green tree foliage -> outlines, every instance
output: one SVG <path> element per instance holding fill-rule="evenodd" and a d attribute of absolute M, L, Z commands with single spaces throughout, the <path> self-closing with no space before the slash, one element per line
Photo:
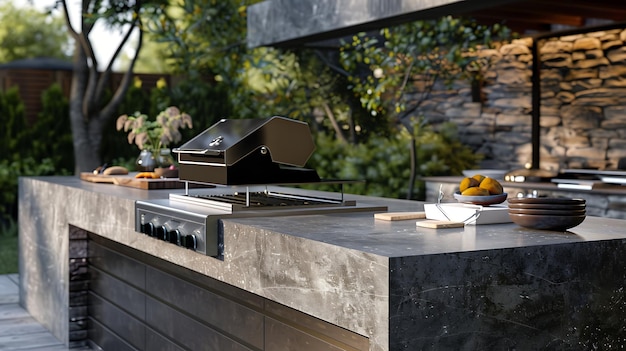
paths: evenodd
<path fill-rule="evenodd" d="M 145 39 L 143 43 L 133 70 L 134 73 L 161 74 L 166 74 L 173 73 L 172 66 L 168 63 L 167 56 L 167 45 L 163 43 L 151 33 L 149 32 L 145 34 Z M 133 59 L 133 54 L 123 51 L 116 63 L 116 66 L 118 70 L 124 71 L 128 69 Z M 134 38 L 131 43 L 134 47 L 137 44 Z"/>
<path fill-rule="evenodd" d="M 242 1 L 188 0 L 179 7 L 156 14 L 147 26 L 153 35 L 159 37 L 159 42 L 167 44 L 168 61 L 176 73 L 187 75 L 191 81 L 213 80 L 214 85 L 223 85 L 230 95 L 228 100 L 235 110 L 230 118 L 238 117 L 242 118 L 255 117 L 270 109 L 273 101 L 266 101 L 268 107 L 262 111 L 256 110 L 257 104 L 252 103 L 256 97 L 245 87 L 246 77 L 246 65 L 250 67 L 252 60 L 245 45 L 246 29 L 245 9 L 247 5 L 258 1 Z"/>
<path fill-rule="evenodd" d="M 351 73 L 349 79 L 352 91 L 358 96 L 362 105 L 375 117 L 394 120 L 408 130 L 410 135 L 414 135 L 414 117 L 421 115 L 419 110 L 422 103 L 428 100 L 430 92 L 439 83 L 450 84 L 456 80 L 467 79 L 480 72 L 480 68 L 488 63 L 474 53 L 478 46 L 487 47 L 493 43 L 494 38 L 504 39 L 509 37 L 510 33 L 507 28 L 499 25 L 487 26 L 480 25 L 472 20 L 454 18 L 449 16 L 429 21 L 417 21 L 391 28 L 385 28 L 376 33 L 362 33 L 353 36 L 352 41 L 341 48 L 341 63 L 344 69 Z M 413 138 L 410 143 L 411 174 L 409 178 L 409 197 L 413 192 L 412 187 L 418 177 L 429 175 L 423 173 L 419 164 L 418 154 L 421 141 Z"/>
<path fill-rule="evenodd" d="M 409 147 L 411 140 L 419 140 L 418 161 L 420 174 L 435 176 L 454 174 L 460 174 L 462 170 L 470 168 L 480 160 L 480 155 L 473 153 L 458 140 L 457 126 L 451 123 L 445 123 L 442 128 L 436 131 L 427 124 L 418 125 L 413 128 L 415 135 L 412 136 L 404 129 L 388 137 L 374 136 L 359 144 L 344 144 L 325 133 L 318 133 L 316 140 L 317 150 L 309 161 L 309 166 L 316 169 L 322 178 L 365 180 L 365 182 L 345 185 L 344 190 L 349 193 L 366 194 L 384 197 L 425 199 L 425 183 L 418 180 L 417 192 L 409 194 L 412 190 L 406 181 L 410 175 L 410 160 Z M 337 191 L 332 185 L 320 190 Z"/>
<path fill-rule="evenodd" d="M 55 169 L 65 172 L 73 169 L 74 165 L 72 135 L 69 124 L 68 102 L 64 95 L 60 85 L 55 83 L 42 93 L 42 110 L 38 115 L 37 119 L 34 125 L 24 131 L 25 137 L 30 145 L 28 153 L 36 160 L 50 159 Z"/>
<path fill-rule="evenodd" d="M 49 57 L 70 60 L 70 41 L 65 29 L 63 19 L 38 10 L 32 7 L 17 7 L 10 2 L 0 2 L 0 43 L 0 62 L 9 62 L 20 59 L 38 57 Z"/>
<path fill-rule="evenodd" d="M 345 44 L 341 49 L 341 64 L 350 74 L 351 89 L 359 96 L 361 102 L 374 116 L 379 115 L 397 119 L 408 127 L 411 125 L 410 118 L 428 98 L 429 93 L 436 83 L 441 82 L 448 84 L 459 79 L 469 79 L 488 63 L 475 54 L 477 47 L 488 47 L 494 44 L 494 39 L 505 40 L 512 35 L 506 27 L 497 24 L 485 27 L 470 19 L 461 19 L 448 16 L 437 20 L 413 22 L 395 27 L 382 29 L 377 33 L 360 33 L 352 37 L 352 42 Z"/>
<path fill-rule="evenodd" d="M 135 113 L 133 112 L 137 111 L 149 111 L 152 107 L 149 98 L 149 94 L 145 88 L 143 87 L 143 83 L 139 77 L 134 77 L 134 82 L 129 88 L 123 100 L 117 110 L 122 112 L 120 114 L 128 113 L 127 114 Z M 162 110 L 158 110 L 150 111 L 155 114 Z M 152 90 L 152 87 L 148 88 Z"/>
<path fill-rule="evenodd" d="M 193 129 L 187 129 L 181 130 L 183 137 L 183 141 L 189 140 L 193 137 L 214 124 L 222 118 L 227 118 L 232 115 L 232 105 L 228 98 L 224 85 L 213 82 L 200 79 L 188 79 L 175 86 L 170 89 L 170 99 L 173 105 L 178 106 L 192 116 L 194 125 Z"/>
<path fill-rule="evenodd" d="M 67 118 L 68 103 L 63 97 L 59 86 L 55 85 L 46 90 L 42 95 L 43 109 L 34 125 L 28 126 L 25 119 L 23 103 L 16 88 L 11 89 L 4 93 L 0 92 L 0 125 L 7 126 L 0 141 L 3 152 L 0 155 L 0 230 L 10 226 L 17 220 L 17 198 L 18 176 L 59 175 L 68 174 L 72 166 L 72 151 L 71 132 L 68 127 Z"/>
<path fill-rule="evenodd" d="M 3 158 L 9 158 L 18 157 L 17 152 L 22 148 L 26 146 L 26 141 L 23 137 L 22 133 L 26 128 L 26 122 L 24 106 L 19 95 L 19 89 L 13 86 L 4 93 L 0 93 L 0 118 L 3 126 L 2 131 L 2 136 L 0 139 L 0 146 L 4 153 Z"/>

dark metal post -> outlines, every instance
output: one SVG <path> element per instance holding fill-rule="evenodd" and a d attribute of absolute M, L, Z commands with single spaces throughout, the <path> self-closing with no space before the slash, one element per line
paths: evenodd
<path fill-rule="evenodd" d="M 532 111 L 531 134 L 532 156 L 532 169 L 540 169 L 540 121 L 541 113 L 540 109 L 541 105 L 541 85 L 540 70 L 541 72 L 539 53 L 539 38 L 535 37 L 531 48 L 532 56 L 532 93 L 531 97 L 532 101 Z"/>

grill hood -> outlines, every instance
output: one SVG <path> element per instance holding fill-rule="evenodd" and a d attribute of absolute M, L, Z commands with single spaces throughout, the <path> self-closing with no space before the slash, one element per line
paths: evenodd
<path fill-rule="evenodd" d="M 257 119 L 223 119 L 178 148 L 172 151 L 178 155 L 179 169 L 179 178 L 185 181 L 229 185 L 293 183 L 314 182 L 320 181 L 316 171 L 303 168 L 315 149 L 308 123 L 278 116 L 269 118 Z"/>

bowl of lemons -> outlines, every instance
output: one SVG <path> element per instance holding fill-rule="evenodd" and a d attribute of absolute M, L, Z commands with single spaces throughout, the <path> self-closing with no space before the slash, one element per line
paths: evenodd
<path fill-rule="evenodd" d="M 476 174 L 472 176 L 463 178 L 459 184 L 459 191 L 454 193 L 454 197 L 458 202 L 486 206 L 503 203 L 507 198 L 508 194 L 504 192 L 501 183 L 496 179 L 480 174 Z"/>

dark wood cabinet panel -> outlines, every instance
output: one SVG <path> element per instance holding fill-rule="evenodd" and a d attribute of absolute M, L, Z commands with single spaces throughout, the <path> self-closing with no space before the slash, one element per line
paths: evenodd
<path fill-rule="evenodd" d="M 259 349 L 263 349 L 263 314 L 234 301 L 228 297 L 205 289 L 150 267 L 147 267 L 147 290 L 156 298 L 180 310 L 216 330 L 235 339 L 241 340 Z"/>
<path fill-rule="evenodd" d="M 357 349 L 341 347 L 337 345 L 333 345 L 334 340 L 326 338 L 321 334 L 309 334 L 300 329 L 295 328 L 271 318 L 266 318 L 266 350 L 279 351 L 317 351 L 321 350 L 328 351 L 356 350 Z"/>
<path fill-rule="evenodd" d="M 308 331 L 312 334 L 317 335 L 323 340 L 327 340 L 334 345 L 340 345 L 342 350 L 369 350 L 369 340 L 358 334 L 319 319 L 267 299 L 265 306 L 265 312 L 273 318 L 282 321 L 283 324 L 289 325 L 303 331 Z M 268 328 L 268 322 L 266 322 L 266 331 Z M 266 349 L 273 350 L 271 347 Z M 275 323 L 274 320 L 269 323 Z"/>
<path fill-rule="evenodd" d="M 90 269 L 90 280 L 89 289 L 92 294 L 96 294 L 101 298 L 109 301 L 129 314 L 141 320 L 145 319 L 145 294 L 141 291 L 132 286 L 127 284 L 123 281 L 116 278 L 107 273 L 92 266 Z"/>
<path fill-rule="evenodd" d="M 88 338 L 92 344 L 106 350 L 133 350 L 166 351 L 196 350 L 219 351 L 342 351 L 369 350 L 369 339 L 301 312 L 232 286 L 95 235 L 89 234 L 89 323 Z"/>
<path fill-rule="evenodd" d="M 132 286 L 140 290 L 145 290 L 145 264 L 128 256 L 113 250 L 91 240 L 89 242 L 89 266 L 97 268 L 124 282 L 128 285 Z M 90 239 L 94 237 L 94 235 L 90 235 Z"/>
<path fill-rule="evenodd" d="M 160 334 L 156 331 L 152 330 L 148 328 L 146 331 L 146 350 L 155 351 L 185 351 L 185 349 L 177 345 L 170 340 Z"/>
<path fill-rule="evenodd" d="M 235 340 L 230 338 L 219 331 L 177 310 L 148 297 L 146 302 L 147 306 L 146 324 L 165 337 L 176 341 L 187 349 L 192 350 L 238 351 L 254 351 L 259 349 L 247 347 L 242 340 Z"/>
<path fill-rule="evenodd" d="M 105 326 L 93 318 L 89 320 L 89 333 L 90 343 L 97 345 L 92 349 L 99 350 L 132 351 L 138 351 L 138 349 L 133 347 L 117 335 L 113 333 Z"/>
<path fill-rule="evenodd" d="M 140 350 L 144 348 L 145 342 L 145 328 L 141 320 L 136 319 L 113 304 L 90 292 L 88 313 L 90 322 L 95 322 L 102 327 L 107 329 L 106 338 L 103 340 L 107 340 L 119 339 L 120 344 L 122 343 L 130 345 L 134 348 Z"/>

